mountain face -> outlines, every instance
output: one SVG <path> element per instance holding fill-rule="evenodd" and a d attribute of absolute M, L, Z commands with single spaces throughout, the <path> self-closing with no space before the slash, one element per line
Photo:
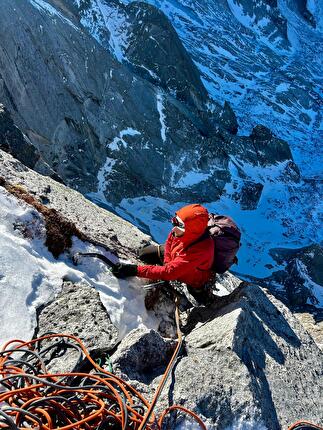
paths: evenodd
<path fill-rule="evenodd" d="M 321 119 L 318 85 L 320 70 L 321 7 L 317 1 L 295 2 L 222 0 L 218 2 L 166 1 L 132 2 L 125 1 L 73 0 L 5 0 L 0 19 L 0 100 L 10 112 L 15 123 L 35 149 L 35 153 L 68 185 L 80 191 L 101 205 L 110 208 L 163 242 L 170 227 L 166 222 L 180 205 L 196 201 L 206 204 L 211 211 L 233 214 L 243 232 L 243 243 L 237 269 L 242 274 L 263 278 L 285 269 L 289 263 L 272 257 L 271 248 L 302 248 L 322 241 L 320 207 L 322 184 L 317 178 L 320 168 L 319 139 Z M 42 168 L 35 164 L 34 168 L 43 173 Z"/>
<path fill-rule="evenodd" d="M 322 130 L 322 94 L 320 88 L 322 76 L 322 52 L 323 8 L 320 1 L 264 0 L 255 1 L 247 0 L 192 1 L 188 0 L 147 0 L 146 3 L 153 4 L 165 13 L 175 28 L 185 47 L 200 71 L 202 80 L 211 98 L 222 104 L 224 100 L 228 100 L 237 115 L 241 132 L 248 133 L 257 124 L 265 125 L 291 145 L 295 158 L 305 177 L 321 176 L 320 159 L 322 155 L 321 136 Z M 124 3 L 133 3 L 128 0 Z"/>
<path fill-rule="evenodd" d="M 149 195 L 174 201 L 187 201 L 199 198 L 205 201 L 214 201 L 220 196 L 226 183 L 230 182 L 229 161 L 230 154 L 245 153 L 242 158 L 258 164 L 257 146 L 263 148 L 261 133 L 253 133 L 250 139 L 229 134 L 237 128 L 234 114 L 227 102 L 223 109 L 216 105 L 211 110 L 207 107 L 210 101 L 196 68 L 166 17 L 153 6 L 141 4 L 122 6 L 117 2 L 103 8 L 105 20 L 112 13 L 119 17 L 119 21 L 113 18 L 113 24 L 127 22 L 127 30 L 131 35 L 128 52 L 130 68 L 116 61 L 123 58 L 104 49 L 64 15 L 42 2 L 9 2 L 2 17 L 3 39 L 6 51 L 12 54 L 12 63 L 3 50 L 2 63 L 3 88 L 1 97 L 12 112 L 17 125 L 21 127 L 45 159 L 67 183 L 85 193 L 96 193 L 101 200 L 118 203 L 124 198 Z M 263 154 L 260 164 L 270 164 L 293 159 L 284 142 L 269 138 L 269 152 Z M 147 82 L 146 75 L 153 60 L 157 66 L 151 70 L 151 83 Z M 101 29 L 102 36 L 101 45 L 105 47 L 106 30 Z M 91 13 L 80 4 L 80 14 Z M 33 68 L 29 67 L 28 58 L 34 58 Z M 41 74 L 41 79 L 35 80 L 36 71 Z M 142 60 L 145 73 L 140 73 Z M 154 33 L 161 36 L 154 42 Z"/>

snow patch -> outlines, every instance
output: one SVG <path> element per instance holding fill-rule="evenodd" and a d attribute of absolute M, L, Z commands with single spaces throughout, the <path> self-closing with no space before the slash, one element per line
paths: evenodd
<path fill-rule="evenodd" d="M 121 62 L 126 59 L 125 54 L 124 54 L 129 45 L 128 23 L 125 14 L 118 7 L 109 5 L 108 2 L 104 2 L 100 0 L 93 0 L 86 11 L 82 13 L 81 23 L 84 27 L 88 28 L 90 32 L 101 45 L 105 46 L 106 31 L 101 31 L 107 29 L 109 33 L 109 48 L 119 62 Z M 78 0 L 78 5 L 80 8 L 80 3 Z"/>
<path fill-rule="evenodd" d="M 143 69 L 147 71 L 151 77 L 155 80 L 160 81 L 160 80 L 157 74 L 152 71 L 145 66 L 141 64 L 140 65 L 136 64 L 136 66 L 138 66 Z"/>
<path fill-rule="evenodd" d="M 116 279 L 102 262 L 94 259 L 83 259 L 76 269 L 73 265 L 68 254 L 61 255 L 57 261 L 44 245 L 44 226 L 42 218 L 34 209 L 19 201 L 4 190 L 0 189 L 0 305 L 1 309 L 0 318 L 0 344 L 14 338 L 28 340 L 32 337 L 36 324 L 36 308 L 52 299 L 61 289 L 63 278 L 67 278 L 73 282 L 82 282 L 97 289 L 103 304 L 107 310 L 113 323 L 118 327 L 120 338 L 133 329 L 139 327 L 157 328 L 157 320 L 147 313 L 144 304 L 144 294 L 141 281 L 134 278 L 128 281 Z M 74 239 L 71 254 L 78 251 L 85 252 L 103 252 L 76 239 Z"/>
<path fill-rule="evenodd" d="M 230 156 L 231 162 L 230 160 L 229 166 L 231 173 L 235 179 L 240 181 L 236 166 L 238 165 L 248 177 L 256 182 L 264 183 L 269 182 L 277 182 L 283 177 L 285 169 L 289 162 L 289 160 L 266 166 L 261 166 L 260 164 L 254 165 L 241 160 L 237 157 Z"/>
<path fill-rule="evenodd" d="M 314 298 L 309 298 L 307 304 L 317 305 L 315 306 L 323 307 L 323 287 L 314 282 L 310 277 L 306 266 L 303 262 L 298 259 L 296 259 L 296 264 L 298 272 L 305 282 L 305 287 L 306 287 L 311 291 Z"/>
<path fill-rule="evenodd" d="M 166 116 L 164 112 L 163 99 L 163 94 L 159 91 L 156 96 L 157 102 L 157 108 L 159 115 L 161 127 L 161 137 L 164 143 L 165 141 L 166 143 L 166 133 L 167 127 L 165 122 L 166 118 Z"/>
<path fill-rule="evenodd" d="M 193 170 L 191 171 L 185 172 L 185 175 L 181 177 L 181 179 L 177 182 L 176 187 L 180 188 L 184 188 L 192 186 L 197 184 L 208 179 L 212 175 L 209 173 L 198 172 Z"/>
<path fill-rule="evenodd" d="M 105 199 L 104 193 L 106 190 L 108 183 L 106 179 L 107 175 L 111 174 L 111 173 L 116 162 L 116 160 L 111 158 L 107 157 L 105 163 L 101 169 L 99 171 L 97 176 L 98 180 L 98 187 L 97 196 L 103 199 Z"/>
<path fill-rule="evenodd" d="M 113 139 L 112 143 L 108 144 L 109 149 L 115 151 L 120 149 L 120 146 L 127 148 L 128 144 L 124 138 L 126 136 L 132 136 L 141 135 L 141 132 L 132 128 L 128 128 L 124 130 L 122 130 L 119 134 L 119 136 Z"/>
<path fill-rule="evenodd" d="M 231 54 L 230 52 L 223 48 L 219 46 L 214 46 L 214 49 L 220 54 L 227 58 L 232 60 L 236 60 L 237 57 Z"/>
<path fill-rule="evenodd" d="M 276 93 L 287 92 L 289 90 L 290 86 L 290 84 L 286 83 L 279 83 L 281 84 L 277 85 L 276 89 Z"/>
<path fill-rule="evenodd" d="M 241 24 L 246 27 L 249 28 L 253 26 L 256 17 L 254 16 L 251 17 L 250 15 L 244 13 L 243 7 L 237 3 L 236 2 L 235 0 L 227 0 L 229 6 L 232 13 Z"/>
<path fill-rule="evenodd" d="M 45 1 L 43 0 L 29 0 L 30 3 L 41 12 L 45 12 L 51 15 L 52 16 L 56 16 L 74 28 L 75 30 L 80 31 L 74 24 L 56 9 Z"/>

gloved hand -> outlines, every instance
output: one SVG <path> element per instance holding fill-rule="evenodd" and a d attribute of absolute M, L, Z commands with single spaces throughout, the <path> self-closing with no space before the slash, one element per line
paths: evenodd
<path fill-rule="evenodd" d="M 133 264 L 131 264 L 117 263 L 111 270 L 112 274 L 118 278 L 124 278 L 134 276 L 138 275 L 137 274 L 137 265 Z"/>

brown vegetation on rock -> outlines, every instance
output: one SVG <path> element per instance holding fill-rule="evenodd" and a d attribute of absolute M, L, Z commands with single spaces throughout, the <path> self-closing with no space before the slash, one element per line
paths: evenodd
<path fill-rule="evenodd" d="M 4 187 L 9 193 L 21 200 L 34 207 L 37 211 L 43 215 L 45 221 L 46 235 L 46 240 L 45 244 L 56 259 L 57 257 L 67 249 L 69 249 L 72 245 L 72 237 L 75 236 L 84 241 L 89 239 L 75 226 L 75 224 L 64 217 L 55 210 L 47 207 L 41 203 L 34 197 L 23 187 L 17 184 L 11 184 L 2 177 L 0 177 L 0 186 Z"/>

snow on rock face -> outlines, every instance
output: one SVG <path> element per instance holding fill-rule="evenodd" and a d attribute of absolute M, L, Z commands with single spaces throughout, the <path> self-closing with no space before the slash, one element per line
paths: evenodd
<path fill-rule="evenodd" d="M 1 274 L 0 278 L 1 290 L 1 324 L 0 343 L 12 338 L 30 339 L 35 327 L 35 311 L 37 307 L 46 302 L 59 290 L 62 282 L 62 277 L 69 273 L 69 269 L 62 262 L 56 262 L 43 244 L 43 228 L 42 221 L 36 212 L 31 208 L 21 204 L 7 193 L 0 189 L 0 213 L 1 225 L 0 244 Z M 38 233 L 40 237 L 35 237 L 31 242 L 31 238 Z"/>
<path fill-rule="evenodd" d="M 69 280 L 74 283 L 81 282 L 99 292 L 102 303 L 108 312 L 121 337 L 131 330 L 138 327 L 156 328 L 157 322 L 145 310 L 143 293 L 140 280 L 119 281 L 112 275 L 104 264 L 98 261 L 83 259 L 77 268 L 72 264 L 71 255 L 79 251 L 94 251 L 103 252 L 93 246 L 74 239 L 70 253 L 63 253 L 57 261 L 45 246 L 45 233 L 42 217 L 31 207 L 16 198 L 0 187 L 0 283 L 1 288 L 0 301 L 1 311 L 0 344 L 11 338 L 29 339 L 33 334 L 36 324 L 36 308 L 53 299 L 61 289 L 63 280 Z M 114 236 L 112 226 L 116 227 L 122 240 L 121 229 L 126 228 L 130 237 L 123 237 L 127 244 L 136 247 L 146 237 L 137 231 L 128 223 L 101 210 L 84 199 L 81 195 L 58 184 L 27 169 L 19 171 L 19 164 L 8 155 L 1 152 L 1 175 L 6 175 L 17 182 L 19 178 L 14 176 L 20 174 L 20 183 L 25 174 L 24 187 L 32 188 L 38 199 L 50 182 L 51 190 L 47 198 L 47 204 L 55 206 L 60 212 L 82 224 L 81 229 L 95 235 L 97 239 L 106 237 L 106 244 L 110 241 L 109 236 Z M 9 167 L 12 161 L 13 170 Z"/>
<path fill-rule="evenodd" d="M 78 30 L 71 20 L 67 19 L 57 8 L 53 7 L 50 3 L 50 1 L 38 0 L 28 0 L 32 5 L 42 13 L 46 13 L 53 17 L 57 17 L 62 20 L 75 29 Z"/>
<path fill-rule="evenodd" d="M 294 309 L 311 308 L 323 308 L 323 248 L 319 245 L 310 245 L 310 246 L 298 249 L 272 249 L 270 253 L 274 260 L 284 267 L 284 270 L 277 271 L 263 281 L 264 285 L 272 285 L 278 296 Z M 314 310 L 314 318 L 319 321 L 319 310 L 316 317 Z"/>
<path fill-rule="evenodd" d="M 91 1 L 88 6 L 83 4 L 84 2 L 77 0 L 76 3 L 80 9 L 81 17 L 81 23 L 84 27 L 88 28 L 91 33 L 96 39 L 113 53 L 118 61 L 121 61 L 125 59 L 125 52 L 129 45 L 129 31 L 128 29 L 129 25 L 122 10 L 117 8 L 119 4 L 118 0 L 113 0 L 108 2 L 97 0 Z"/>
<path fill-rule="evenodd" d="M 306 246 L 310 240 L 320 240 L 318 184 L 299 183 L 299 173 L 291 158 L 288 147 L 261 128 L 261 133 L 252 133 L 249 137 L 232 135 L 237 132 L 236 118 L 226 108 L 229 119 L 223 130 L 217 119 L 218 105 L 207 101 L 208 112 L 199 112 L 196 107 L 207 98 L 195 67 L 187 67 L 187 51 L 191 55 L 203 74 L 210 95 L 221 103 L 228 98 L 238 115 L 240 128 L 245 135 L 257 121 L 279 131 L 278 136 L 292 132 L 292 151 L 301 162 L 302 172 L 306 165 L 314 169 L 320 156 L 309 144 L 298 146 L 312 157 L 298 157 L 296 144 L 302 136 L 288 125 L 288 115 L 299 115 L 308 122 L 307 129 L 313 131 L 309 142 L 316 142 L 315 125 L 319 119 L 312 101 L 314 93 L 308 90 L 307 72 L 297 61 L 296 48 L 305 51 L 314 77 L 316 52 L 310 53 L 304 40 L 298 48 L 297 41 L 291 46 L 279 42 L 278 33 L 283 39 L 284 21 L 278 21 L 275 32 L 276 45 L 270 37 L 270 22 L 253 33 L 254 24 L 288 13 L 288 37 L 294 27 L 301 29 L 305 19 L 286 2 L 258 1 L 255 9 L 246 1 L 234 1 L 242 14 L 254 17 L 251 28 L 244 27 L 232 13 L 227 1 L 212 2 L 166 1 L 153 2 L 169 17 L 186 47 L 183 64 L 177 61 L 183 50 L 177 35 L 178 52 L 172 60 L 178 66 L 172 84 L 177 85 L 178 72 L 181 77 L 180 83 L 189 83 L 189 106 L 174 99 L 170 85 L 163 93 L 153 85 L 163 74 L 156 80 L 148 73 L 150 82 L 139 77 L 127 62 L 120 64 L 111 56 L 110 33 L 132 38 L 128 27 L 116 20 L 100 21 L 100 43 L 107 42 L 104 50 L 86 31 L 81 32 L 44 8 L 16 0 L 5 0 L 0 29 L 5 51 L 0 50 L 1 73 L 4 85 L 0 86 L 0 96 L 6 101 L 22 130 L 26 130 L 47 162 L 60 173 L 65 182 L 109 207 L 119 204 L 117 211 L 129 219 L 135 219 L 140 228 L 154 233 L 156 239 L 164 240 L 169 226 L 164 224 L 176 206 L 194 201 L 208 202 L 211 209 L 233 214 L 246 233 L 247 241 L 239 271 L 268 277 L 270 237 L 274 238 L 274 246 Z M 78 2 L 80 16 L 86 17 L 90 31 L 96 31 L 95 16 L 87 15 L 90 6 L 98 5 L 129 13 L 137 30 L 148 27 L 145 42 L 150 41 L 148 60 L 162 50 L 154 32 L 170 25 L 161 13 L 143 3 L 125 5 L 118 1 L 102 2 Z M 272 84 L 277 90 L 277 98 L 288 96 L 284 103 L 291 106 L 283 112 L 273 101 Z M 317 41 L 317 30 L 306 24 L 308 40 Z M 297 215 L 308 221 L 304 230 L 296 224 Z M 143 23 L 132 14 L 136 10 L 143 14 Z M 152 218 L 148 219 L 144 209 L 147 205 Z M 121 41 L 119 46 L 124 56 L 131 46 L 123 50 Z M 256 220 L 261 226 L 261 237 L 257 232 Z M 196 91 L 202 96 L 197 101 L 193 96 Z M 297 103 L 292 104 L 291 91 L 297 99 Z M 159 56 L 163 65 L 168 55 Z M 137 132 L 121 136 L 129 129 Z M 31 67 L 28 58 L 36 60 Z M 278 127 L 283 117 L 284 128 Z M 48 87 L 51 92 L 48 104 Z M 300 71 L 303 79 L 299 85 Z M 61 3 L 53 0 L 50 5 Z M 280 112 L 277 121 L 276 110 Z"/>
<path fill-rule="evenodd" d="M 266 1 L 232 0 L 194 2 L 188 1 L 146 0 L 166 14 L 202 74 L 204 83 L 211 97 L 222 104 L 224 100 L 229 100 L 237 114 L 240 132 L 245 135 L 253 129 L 249 138 L 231 139 L 222 145 L 229 155 L 230 161 L 225 168 L 231 175 L 231 182 L 222 189 L 220 198 L 209 205 L 216 212 L 223 210 L 235 217 L 246 234 L 246 246 L 240 252 L 242 256 L 237 270 L 241 273 L 259 276 L 269 276 L 272 266 L 279 269 L 268 253 L 272 245 L 293 247 L 307 245 L 312 241 L 320 242 L 322 238 L 319 216 L 320 183 L 301 181 L 301 176 L 318 177 L 321 173 L 321 138 L 322 120 L 320 110 L 321 99 L 318 90 L 320 72 L 321 36 L 319 25 L 314 23 L 310 16 L 318 23 L 322 17 L 322 8 L 317 1 L 300 2 L 270 0 Z M 162 226 L 160 221 L 170 217 L 175 207 L 179 207 L 181 203 L 170 205 L 165 200 L 171 200 L 169 192 L 161 195 L 122 201 L 116 211 L 152 233 L 157 240 L 165 240 L 168 225 Z M 215 185 L 210 179 L 221 167 L 208 164 L 206 169 L 201 168 L 203 156 L 197 164 L 186 162 L 195 158 L 190 152 L 186 158 L 183 153 L 171 161 L 170 185 L 182 190 L 176 201 L 191 203 L 190 199 L 186 199 L 184 190 L 196 190 L 199 201 L 211 200 Z M 268 126 L 278 137 L 283 137 L 290 143 L 290 148 L 281 140 L 269 145 L 273 135 L 265 126 L 253 127 L 258 123 Z M 176 127 L 167 115 L 167 129 L 171 130 Z M 140 215 L 146 207 L 152 218 Z M 298 164 L 283 161 L 293 157 Z M 237 127 L 233 130 L 231 120 L 230 133 L 236 133 Z M 132 2 L 125 0 L 124 4 L 130 6 Z M 299 224 L 299 217 L 307 221 Z"/>
<path fill-rule="evenodd" d="M 207 181 L 196 190 L 176 188 L 176 182 L 170 186 L 171 168 L 188 148 L 194 156 L 191 161 L 187 159 L 187 169 L 206 171 L 209 164 L 225 164 L 225 156 L 218 157 L 214 163 L 211 154 L 200 162 L 199 149 L 206 144 L 207 121 L 198 110 L 207 96 L 197 70 L 165 16 L 150 6 L 145 18 L 147 26 L 158 33 L 159 23 L 164 36 L 162 49 L 156 45 L 166 87 L 160 102 L 161 89 L 139 76 L 128 64 L 120 64 L 110 52 L 110 45 L 103 48 L 81 25 L 76 29 L 55 15 L 30 3 L 17 0 L 5 0 L 6 4 L 0 17 L 0 38 L 5 49 L 0 49 L 1 74 L 4 84 L 0 86 L 0 96 L 12 114 L 17 125 L 31 140 L 45 160 L 60 176 L 65 183 L 84 193 L 97 193 L 102 201 L 102 193 L 112 205 L 124 198 L 147 194 L 182 199 L 183 194 L 192 200 L 197 193 L 206 197 Z M 213 178 L 212 186 L 216 197 L 223 187 L 228 176 L 223 173 Z M 175 86 L 187 88 L 187 93 L 181 102 L 173 96 Z M 122 9 L 122 5 L 117 2 L 100 2 L 102 7 Z M 89 3 L 79 2 L 79 14 L 90 12 L 88 8 Z M 145 43 L 153 35 L 147 32 L 140 51 L 144 57 Z M 53 8 L 63 2 L 52 0 L 49 5 Z M 138 132 L 121 136 L 124 131 L 131 129 Z M 133 5 L 131 16 L 139 25 Z M 104 21 L 101 29 L 107 36 L 108 30 Z M 94 26 L 96 14 L 87 18 Z M 179 48 L 171 57 L 173 44 Z M 153 45 L 150 51 L 150 61 L 154 56 Z M 166 37 L 169 31 L 172 35 L 170 42 Z M 215 152 L 219 142 L 212 145 Z M 189 109 L 185 102 L 190 103 Z"/>

